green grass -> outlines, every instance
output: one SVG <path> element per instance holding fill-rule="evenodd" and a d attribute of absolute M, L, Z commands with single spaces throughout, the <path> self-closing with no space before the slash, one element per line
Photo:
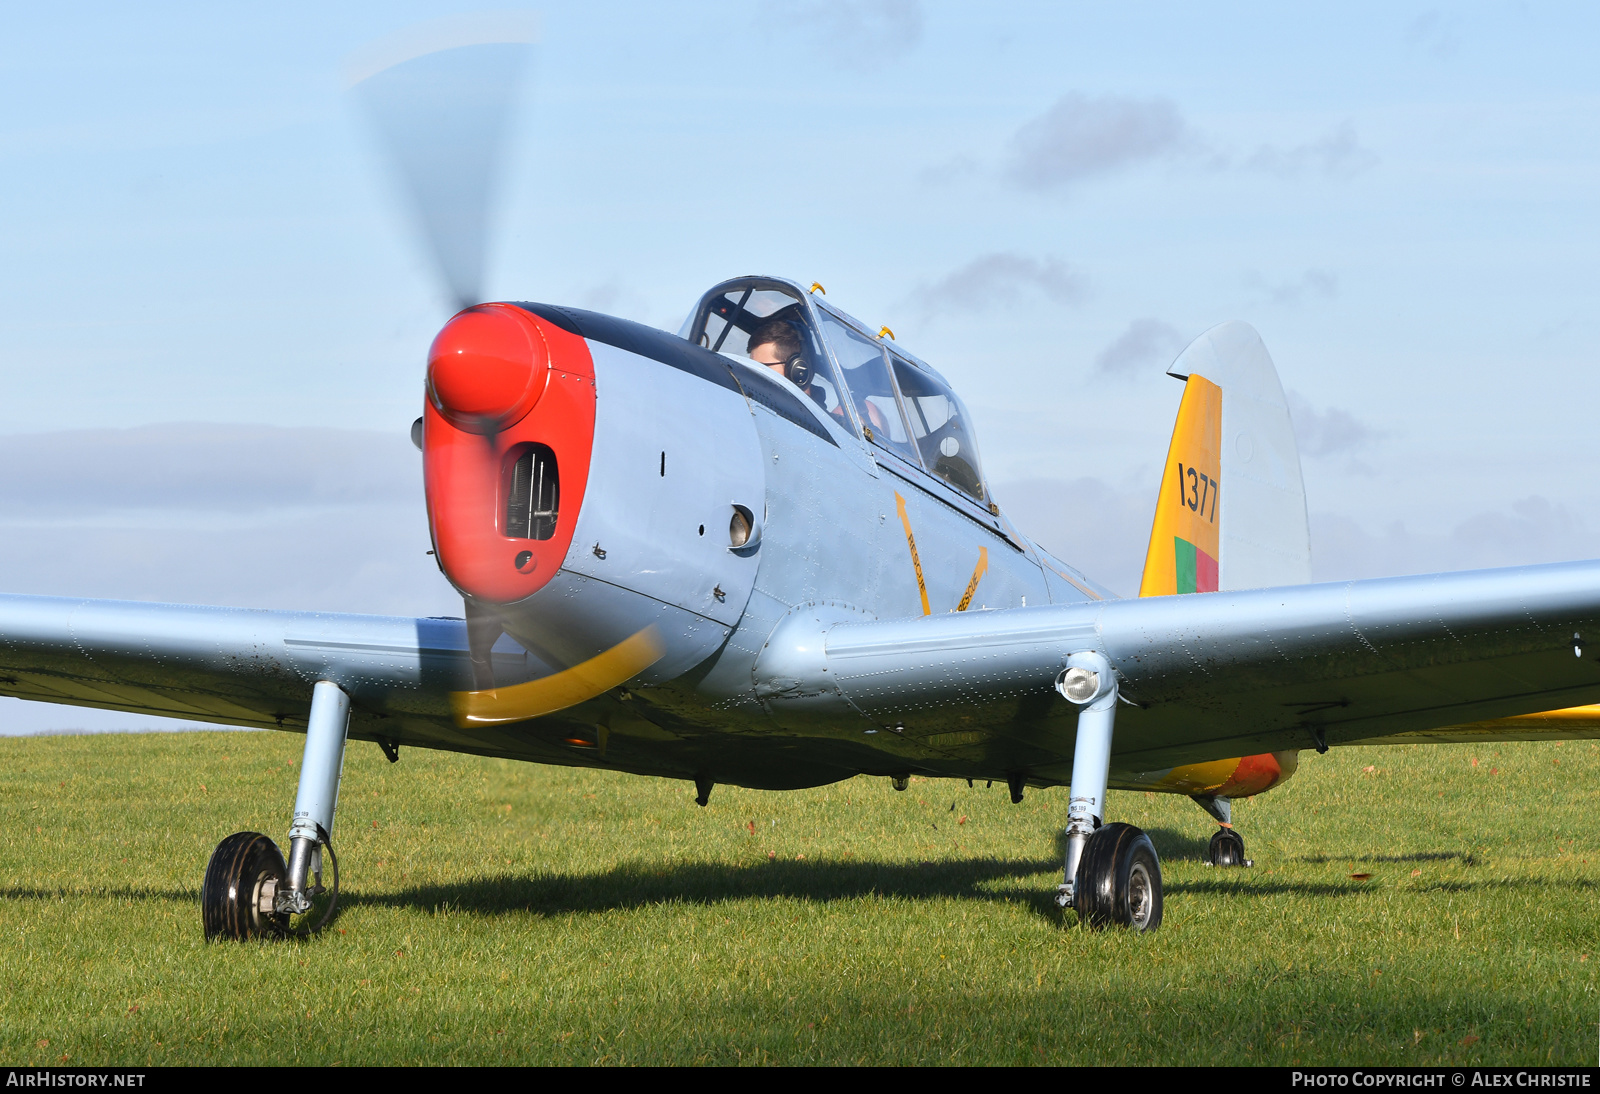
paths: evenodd
<path fill-rule="evenodd" d="M 0 1062 L 12 1064 L 329 1063 L 1592 1063 L 1596 1061 L 1600 751 L 1593 743 L 1356 748 L 1305 754 L 1296 779 L 1235 811 L 1255 868 L 1222 872 L 1201 864 L 1212 824 L 1186 799 L 1114 792 L 1109 813 L 1149 829 L 1164 860 L 1166 924 L 1151 937 L 1079 929 L 1053 909 L 1065 791 L 1035 792 L 1013 807 L 1004 789 L 924 780 L 897 794 L 881 778 L 786 794 L 716 788 L 709 809 L 696 808 L 688 784 L 411 751 L 391 767 L 372 744 L 351 746 L 336 835 L 347 896 L 334 928 L 316 941 L 206 945 L 201 939 L 197 889 L 212 846 L 229 831 L 256 827 L 280 838 L 288 823 L 301 737 L 265 733 L 0 738 Z"/>

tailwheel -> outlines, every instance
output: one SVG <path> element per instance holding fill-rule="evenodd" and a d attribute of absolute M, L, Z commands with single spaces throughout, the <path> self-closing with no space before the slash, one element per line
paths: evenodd
<path fill-rule="evenodd" d="M 1245 858 L 1245 850 L 1243 838 L 1233 828 L 1219 828 L 1210 841 L 1208 849 L 1208 861 L 1211 866 L 1224 867 L 1253 866 L 1253 861 Z"/>
<path fill-rule="evenodd" d="M 1162 883 L 1158 857 L 1148 836 L 1140 828 L 1119 822 L 1102 826 L 1087 840 L 1077 870 L 1074 887 L 1074 906 L 1081 920 L 1096 929 L 1112 925 L 1129 927 L 1138 933 L 1153 930 L 1159 926 L 1162 916 Z"/>
<path fill-rule="evenodd" d="M 202 888 L 202 916 L 205 937 L 208 941 L 218 939 L 240 940 L 281 935 L 288 926 L 288 917 L 274 910 L 277 893 L 288 869 L 280 851 L 270 837 L 254 832 L 240 832 L 229 836 L 217 846 L 208 864 Z"/>

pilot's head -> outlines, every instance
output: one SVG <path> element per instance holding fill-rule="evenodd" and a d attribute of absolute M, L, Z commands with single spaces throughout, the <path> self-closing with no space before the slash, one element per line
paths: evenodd
<path fill-rule="evenodd" d="M 804 388 L 810 384 L 811 372 L 805 358 L 803 341 L 794 323 L 783 319 L 774 319 L 761 324 L 750 335 L 747 353 L 752 360 L 765 365 Z"/>

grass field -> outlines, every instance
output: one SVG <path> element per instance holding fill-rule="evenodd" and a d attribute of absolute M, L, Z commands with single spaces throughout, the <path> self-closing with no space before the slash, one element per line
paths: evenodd
<path fill-rule="evenodd" d="M 702 810 L 686 784 L 410 751 L 393 767 L 368 743 L 351 746 L 336 835 L 347 897 L 330 933 L 309 942 L 207 945 L 201 939 L 197 889 L 212 846 L 231 830 L 257 827 L 281 839 L 292 801 L 301 737 L 197 733 L 0 739 L 0 1063 L 336 1063 L 1595 1063 L 1597 1057 L 1600 843 L 1600 749 L 1591 743 L 1355 748 L 1304 754 L 1297 778 L 1235 812 L 1256 867 L 1223 872 L 1202 865 L 1212 824 L 1188 800 L 1114 792 L 1109 813 L 1149 829 L 1164 860 L 1166 923 L 1154 936 L 1087 932 L 1053 909 L 1065 791 L 1035 792 L 1013 807 L 1004 789 L 924 780 L 897 794 L 881 778 L 786 794 L 718 788 Z"/>

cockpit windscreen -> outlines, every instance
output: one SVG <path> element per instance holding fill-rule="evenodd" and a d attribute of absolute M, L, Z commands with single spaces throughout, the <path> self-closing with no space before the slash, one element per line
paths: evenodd
<path fill-rule="evenodd" d="M 850 429 L 831 363 L 819 344 L 801 301 L 785 292 L 769 288 L 733 287 L 713 295 L 702 306 L 699 329 L 691 332 L 691 339 L 711 351 L 745 357 L 787 379 L 846 427 Z"/>
<path fill-rule="evenodd" d="M 910 443 L 903 420 L 896 405 L 895 396 L 881 344 L 854 330 L 830 315 L 824 314 L 822 320 L 826 335 L 844 373 L 846 385 L 867 439 L 913 463 L 917 460 L 915 450 Z"/>
<path fill-rule="evenodd" d="M 726 283 L 704 296 L 683 330 L 689 340 L 713 352 L 743 358 L 784 378 L 850 432 L 859 428 L 864 439 L 927 471 L 980 504 L 988 505 L 977 452 L 964 406 L 938 377 L 899 355 L 880 338 L 874 338 L 823 308 L 816 309 L 817 330 L 811 309 L 798 291 L 770 279 Z"/>
<path fill-rule="evenodd" d="M 967 426 L 964 408 L 951 391 L 932 375 L 891 354 L 894 370 L 913 438 L 924 466 L 937 477 L 980 502 L 987 502 L 975 443 Z"/>

